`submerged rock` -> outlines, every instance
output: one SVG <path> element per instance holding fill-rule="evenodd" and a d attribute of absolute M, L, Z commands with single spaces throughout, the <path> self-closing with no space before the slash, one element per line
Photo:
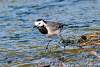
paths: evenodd
<path fill-rule="evenodd" d="M 95 45 L 96 46 L 100 46 L 100 32 L 96 32 L 98 33 L 93 33 L 82 35 L 83 36 L 87 39 L 86 40 L 81 42 L 80 41 L 80 46 L 90 46 Z"/>
<path fill-rule="evenodd" d="M 67 36 L 69 35 L 63 36 L 61 38 L 61 42 L 59 43 L 62 43 L 64 47 L 69 46 L 76 46 L 80 47 L 85 46 L 90 46 L 95 45 L 96 46 L 100 46 L 100 32 L 95 32 L 97 33 L 91 33 L 80 35 L 73 34 L 72 36 Z"/>
<path fill-rule="evenodd" d="M 12 66 L 13 67 L 36 67 L 36 65 L 35 64 L 31 64 L 25 63 L 27 64 L 20 64 Z"/>

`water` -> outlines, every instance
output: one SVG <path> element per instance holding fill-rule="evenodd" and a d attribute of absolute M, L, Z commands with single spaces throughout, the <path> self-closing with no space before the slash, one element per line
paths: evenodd
<path fill-rule="evenodd" d="M 81 35 L 85 33 L 96 32 L 100 32 L 100 1 L 98 0 L 0 0 L 0 37 L 0 65 L 3 67 L 7 64 L 12 63 L 12 67 L 14 63 L 14 62 L 19 61 L 23 63 L 24 63 L 24 58 L 27 56 L 31 56 L 35 59 L 37 59 L 33 56 L 38 55 L 37 48 L 42 50 L 45 48 L 40 45 L 45 46 L 47 43 L 47 38 L 43 35 L 39 33 L 37 29 L 33 29 L 34 21 L 39 18 L 42 18 L 47 20 L 58 21 L 62 23 L 68 24 L 68 26 L 66 30 L 64 31 L 66 31 L 69 29 L 73 30 L 78 34 L 76 35 Z M 68 31 L 66 35 L 68 35 L 70 36 L 74 34 L 75 33 L 71 34 Z M 88 56 L 88 59 L 84 60 L 88 63 L 90 60 L 90 58 Z M 50 44 L 55 44 L 58 42 L 53 42 Z M 95 61 L 96 64 L 99 64 L 98 61 Z M 33 47 L 36 46 L 38 45 L 41 47 Z M 85 61 L 81 60 L 80 60 L 81 63 Z M 79 63 L 76 61 L 72 62 L 75 63 Z M 99 47 L 97 50 L 99 54 Z M 32 61 L 30 62 L 26 61 L 29 63 L 32 63 Z M 66 34 L 64 33 L 61 35 L 65 35 Z M 78 56 L 82 55 L 84 54 L 81 54 Z M 78 33 L 76 31 L 77 29 Z M 18 52 L 18 54 L 15 53 Z M 97 59 L 95 58 L 94 58 L 95 60 Z M 72 57 L 73 59 L 73 56 Z M 93 58 L 92 59 L 93 61 Z"/>

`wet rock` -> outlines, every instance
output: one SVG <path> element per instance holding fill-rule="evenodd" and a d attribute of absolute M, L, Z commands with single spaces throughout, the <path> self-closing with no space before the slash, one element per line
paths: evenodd
<path fill-rule="evenodd" d="M 60 43 L 61 43 L 63 47 L 64 45 L 64 49 L 66 46 L 79 46 L 78 43 L 79 37 L 70 36 L 72 37 L 68 36 L 66 37 L 65 35 L 66 38 L 61 37 Z"/>
<path fill-rule="evenodd" d="M 27 64 L 20 64 L 12 66 L 13 67 L 38 67 L 34 64 L 29 64 L 25 63 Z"/>
<path fill-rule="evenodd" d="M 80 37 L 84 40 L 87 40 L 87 37 L 84 35 L 83 35 Z"/>
<path fill-rule="evenodd" d="M 13 62 L 10 60 L 6 62 L 9 64 Z"/>
<path fill-rule="evenodd" d="M 90 51 L 89 53 L 96 56 L 100 61 L 100 55 L 95 51 Z"/>
<path fill-rule="evenodd" d="M 88 39 L 98 39 L 98 38 L 100 35 L 100 33 L 98 31 L 97 33 L 93 33 L 82 35 L 84 36 Z"/>
<path fill-rule="evenodd" d="M 27 61 L 32 61 L 33 59 L 33 57 L 31 56 L 27 56 L 27 58 L 26 56 L 24 60 Z"/>
<path fill-rule="evenodd" d="M 74 54 L 78 54 L 82 52 L 82 50 L 80 49 L 68 49 L 70 50 L 67 49 L 63 51 L 65 52 L 64 53 Z"/>
<path fill-rule="evenodd" d="M 22 64 L 22 62 L 21 61 L 17 61 L 14 63 L 18 64 Z"/>
<path fill-rule="evenodd" d="M 38 59 L 33 61 L 35 65 L 36 63 L 37 65 L 37 67 L 57 67 L 55 66 L 63 67 L 63 63 L 56 58 L 40 58 L 42 59 Z"/>
<path fill-rule="evenodd" d="M 100 33 L 98 32 L 94 33 L 90 33 L 77 36 L 78 35 L 67 36 L 69 35 L 63 36 L 61 38 L 61 42 L 59 43 L 62 43 L 65 49 L 65 47 L 71 45 L 72 46 L 76 46 L 80 47 L 85 46 L 90 46 L 95 45 L 96 46 L 100 46 Z"/>
<path fill-rule="evenodd" d="M 95 45 L 96 46 L 100 46 L 100 43 L 96 41 L 86 41 L 88 42 L 83 42 L 79 44 L 82 46 L 90 46 Z"/>
<path fill-rule="evenodd" d="M 60 59 L 61 61 L 66 62 L 71 62 L 78 61 L 80 59 L 68 58 L 64 58 Z"/>
<path fill-rule="evenodd" d="M 95 48 L 87 48 L 83 49 L 79 48 L 80 49 L 68 49 L 64 50 L 64 53 L 67 54 L 79 54 L 83 52 L 89 52 L 97 49 Z"/>
<path fill-rule="evenodd" d="M 47 65 L 43 64 L 38 64 L 37 67 L 50 67 L 50 65 L 48 63 Z"/>

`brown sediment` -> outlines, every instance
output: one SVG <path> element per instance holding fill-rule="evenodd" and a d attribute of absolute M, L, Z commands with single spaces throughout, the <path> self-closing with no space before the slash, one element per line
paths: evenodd
<path fill-rule="evenodd" d="M 84 40 L 85 37 L 85 41 L 81 42 L 80 41 L 80 46 L 92 46 L 90 45 L 100 46 L 100 33 L 92 33 L 90 34 L 86 34 L 81 36 L 82 39 Z M 84 36 L 84 37 L 83 38 L 83 36 Z"/>
<path fill-rule="evenodd" d="M 80 59 L 68 58 L 65 58 L 61 59 L 61 61 L 66 62 L 71 62 L 78 61 Z"/>
<path fill-rule="evenodd" d="M 82 52 L 87 52 L 92 51 L 97 49 L 93 48 L 87 48 L 84 50 L 80 48 L 81 49 L 70 49 L 64 50 L 64 53 L 73 54 L 78 54 Z"/>
<path fill-rule="evenodd" d="M 37 67 L 50 67 L 50 64 L 38 64 Z"/>
<path fill-rule="evenodd" d="M 96 33 L 85 34 L 80 37 L 82 37 L 83 36 L 87 38 L 88 39 L 97 39 L 97 36 L 100 36 L 100 32 L 96 32 Z"/>
<path fill-rule="evenodd" d="M 26 56 L 24 60 L 27 61 L 32 61 L 33 59 L 33 57 L 31 56 L 27 56 L 27 58 Z"/>
<path fill-rule="evenodd" d="M 20 64 L 20 65 L 16 67 L 36 67 L 36 65 L 32 64 Z"/>
<path fill-rule="evenodd" d="M 68 50 L 64 50 L 64 53 L 74 54 L 78 54 L 83 50 L 77 49 L 68 49 L 70 50 L 66 49 Z"/>
<path fill-rule="evenodd" d="M 98 40 L 96 41 L 92 41 L 82 42 L 81 41 L 80 46 L 90 46 L 95 45 L 96 46 L 100 46 L 100 42 Z"/>

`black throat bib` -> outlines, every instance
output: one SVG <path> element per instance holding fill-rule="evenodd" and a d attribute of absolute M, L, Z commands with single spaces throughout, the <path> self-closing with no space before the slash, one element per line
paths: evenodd
<path fill-rule="evenodd" d="M 48 34 L 48 31 L 45 26 L 40 26 L 42 27 L 38 27 L 38 30 L 43 34 Z"/>

